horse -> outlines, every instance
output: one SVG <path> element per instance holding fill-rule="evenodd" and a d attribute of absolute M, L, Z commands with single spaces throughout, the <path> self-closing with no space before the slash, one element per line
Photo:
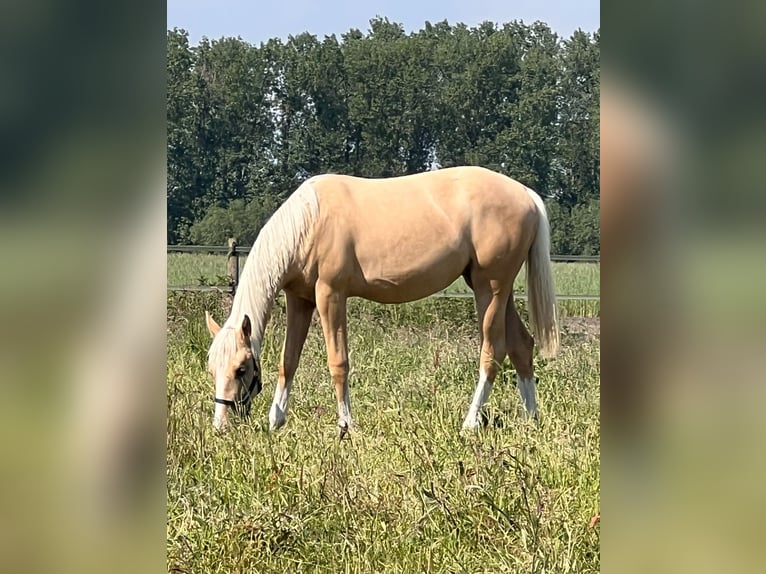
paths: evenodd
<path fill-rule="evenodd" d="M 215 382 L 213 424 L 216 429 L 227 428 L 229 411 L 249 414 L 252 397 L 261 391 L 260 349 L 275 297 L 283 290 L 286 297 L 287 325 L 278 368 L 278 379 L 268 418 L 271 431 L 285 425 L 291 388 L 314 310 L 318 311 L 326 345 L 328 370 L 335 389 L 341 438 L 353 425 L 348 379 L 347 299 L 354 296 L 389 305 L 420 300 L 445 288 L 462 275 L 474 294 L 480 334 L 479 377 L 462 429 L 480 428 L 480 411 L 488 401 L 499 366 L 507 354 L 516 370 L 518 387 L 527 417 L 538 417 L 533 358 L 535 340 L 542 357 L 554 357 L 559 347 L 559 331 L 550 257 L 550 226 L 542 199 L 535 191 L 504 175 L 478 166 L 460 166 L 398 177 L 373 179 L 334 174 L 317 175 L 306 180 L 290 195 L 260 231 L 243 268 L 229 316 L 221 327 L 206 310 L 206 321 L 212 340 L 208 355 L 208 369 Z M 527 331 L 514 306 L 513 281 L 526 261 L 529 318 L 534 337 Z"/>

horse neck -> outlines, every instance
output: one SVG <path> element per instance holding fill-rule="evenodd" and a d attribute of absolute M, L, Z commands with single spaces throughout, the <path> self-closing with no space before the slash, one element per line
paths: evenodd
<path fill-rule="evenodd" d="M 273 303 L 291 266 L 296 265 L 300 266 L 305 253 L 303 248 L 318 214 L 318 204 L 315 191 L 309 182 L 304 182 L 283 204 L 268 221 L 259 234 L 251 250 L 241 274 L 240 281 L 234 298 L 230 320 L 240 322 L 246 313 L 250 316 L 253 328 L 251 337 L 253 345 L 260 351 L 260 346 Z"/>
<path fill-rule="evenodd" d="M 254 349 L 259 352 L 264 333 L 269 319 L 274 301 L 281 288 L 286 269 L 282 269 L 283 265 L 275 266 L 265 251 L 265 246 L 257 241 L 248 257 L 241 274 L 239 283 L 232 304 L 232 308 L 229 320 L 235 327 L 240 325 L 245 313 L 250 317 L 252 325 L 251 341 Z"/>

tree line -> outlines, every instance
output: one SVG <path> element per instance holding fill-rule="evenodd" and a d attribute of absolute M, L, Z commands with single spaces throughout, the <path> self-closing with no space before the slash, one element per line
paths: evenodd
<path fill-rule="evenodd" d="M 481 165 L 513 177 L 545 196 L 551 220 L 553 251 L 566 254 L 599 253 L 599 33 L 578 32 L 562 40 L 545 23 L 484 23 L 474 27 L 442 21 L 408 34 L 401 25 L 378 17 L 365 34 L 357 29 L 320 39 L 308 33 L 251 45 L 239 38 L 204 39 L 192 47 L 186 31 L 174 28 L 167 33 L 167 242 L 222 244 L 229 235 L 237 236 L 242 244 L 253 241 L 261 225 L 290 193 L 311 175 L 330 172 L 372 177 L 390 177 L 457 165 Z"/>

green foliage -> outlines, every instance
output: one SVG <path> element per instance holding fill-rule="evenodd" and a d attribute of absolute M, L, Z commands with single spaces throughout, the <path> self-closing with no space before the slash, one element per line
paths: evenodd
<path fill-rule="evenodd" d="M 586 203 L 574 205 L 571 209 L 557 202 L 549 202 L 547 206 L 551 227 L 551 248 L 554 253 L 567 254 L 600 255 L 600 212 L 598 199 L 591 199 Z"/>
<path fill-rule="evenodd" d="M 240 244 L 252 244 L 261 228 L 276 209 L 277 205 L 276 200 L 272 197 L 265 195 L 257 198 L 247 203 L 241 199 L 233 199 L 227 207 L 211 206 L 202 219 L 191 226 L 189 236 L 193 243 L 204 245 L 225 245 L 229 237 L 235 237 Z"/>
<path fill-rule="evenodd" d="M 599 200 L 592 199 L 587 203 L 579 203 L 572 208 L 570 221 L 572 232 L 572 241 L 569 252 L 572 253 L 580 253 L 586 255 L 596 255 L 600 253 L 600 217 Z"/>
<path fill-rule="evenodd" d="M 500 26 L 487 22 L 474 27 L 426 22 L 421 30 L 407 34 L 401 24 L 376 17 L 366 33 L 351 29 L 339 39 L 332 35 L 320 40 L 310 32 L 253 46 L 239 39 L 204 40 L 190 47 L 185 30 L 168 31 L 168 103 L 168 242 L 219 241 L 229 232 L 260 227 L 261 217 L 238 224 L 237 219 L 250 216 L 251 202 L 271 199 L 275 207 L 308 176 L 330 172 L 381 178 L 419 172 L 438 166 L 479 164 L 512 176 L 561 206 L 559 217 L 562 253 L 597 252 L 598 236 L 591 225 L 599 189 L 599 36 L 578 31 L 569 39 L 560 39 L 546 24 L 511 22 Z M 563 227 L 573 227 L 577 237 L 570 237 Z M 580 218 L 563 224 L 562 217 Z"/>

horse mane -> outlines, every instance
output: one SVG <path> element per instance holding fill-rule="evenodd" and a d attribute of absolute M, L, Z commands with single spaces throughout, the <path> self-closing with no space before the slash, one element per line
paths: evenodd
<path fill-rule="evenodd" d="M 252 324 L 251 344 L 255 352 L 259 354 L 263 335 L 275 299 L 282 286 L 282 280 L 292 264 L 304 258 L 319 211 L 316 193 L 310 182 L 306 181 L 280 206 L 259 232 L 240 275 L 240 280 L 233 300 L 231 313 L 211 345 L 208 355 L 212 361 L 222 356 L 230 356 L 235 350 L 235 337 L 221 335 L 226 331 L 239 327 L 245 314 L 249 314 Z"/>

